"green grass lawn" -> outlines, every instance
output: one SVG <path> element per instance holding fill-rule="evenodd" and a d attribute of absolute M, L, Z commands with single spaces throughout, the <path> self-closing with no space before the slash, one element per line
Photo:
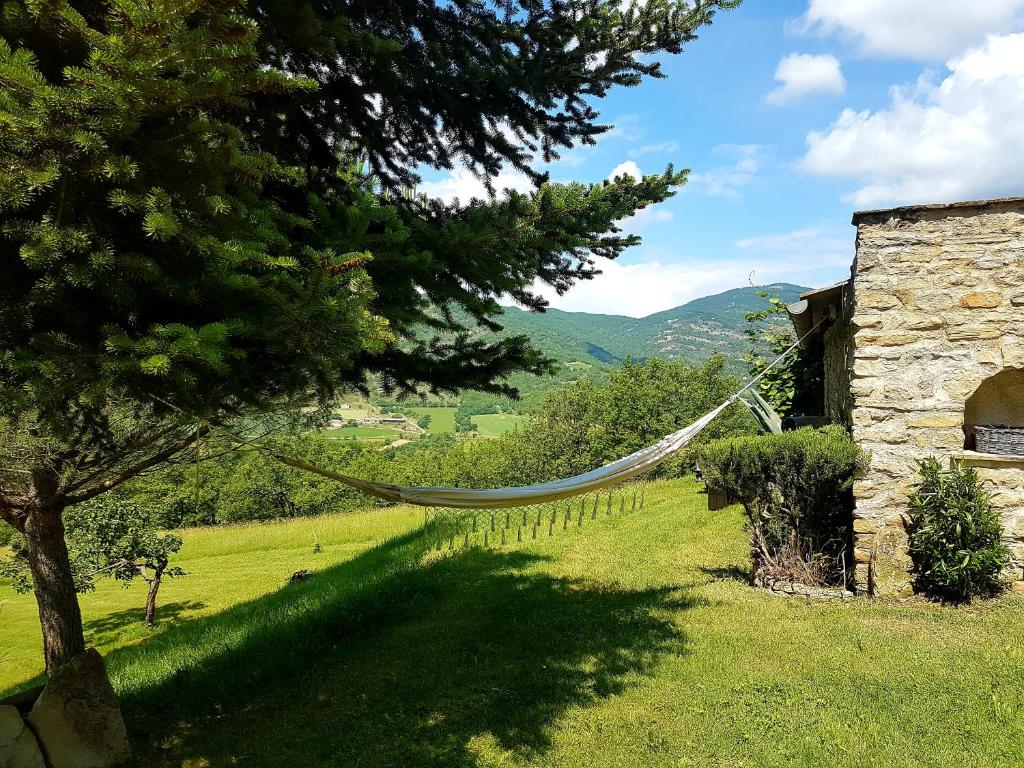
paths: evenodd
<path fill-rule="evenodd" d="M 470 419 L 482 436 L 498 436 L 523 425 L 528 421 L 529 417 L 516 414 L 486 414 L 474 416 Z"/>
<path fill-rule="evenodd" d="M 744 583 L 747 549 L 738 508 L 710 514 L 691 480 L 652 485 L 644 509 L 591 520 L 504 548 L 433 551 L 432 540 L 417 533 L 423 512 L 405 507 L 320 519 L 186 532 L 180 563 L 190 575 L 168 583 L 162 594 L 162 625 L 150 634 L 140 626 L 143 589 L 106 584 L 82 599 L 90 642 L 101 647 L 122 700 L 141 766 L 188 768 L 231 766 L 445 766 L 579 766 L 589 768 L 708 766 L 1020 766 L 1024 758 L 1024 600 L 1016 594 L 958 609 L 917 602 L 814 603 L 765 594 Z M 39 639 L 32 598 L 5 591 L 0 616 L 0 688 L 12 689 L 39 673 Z M 303 567 L 315 572 L 310 579 L 286 587 L 287 576 Z"/>
<path fill-rule="evenodd" d="M 331 439 L 381 439 L 396 438 L 403 434 L 398 430 L 390 428 L 382 428 L 358 426 L 348 426 L 346 427 L 328 429 L 324 430 L 324 434 Z"/>
<path fill-rule="evenodd" d="M 455 415 L 458 408 L 452 407 L 435 407 L 426 406 L 402 409 L 403 411 L 415 415 L 417 419 L 425 415 L 431 415 L 431 420 L 427 431 L 432 434 L 447 434 L 455 431 Z"/>

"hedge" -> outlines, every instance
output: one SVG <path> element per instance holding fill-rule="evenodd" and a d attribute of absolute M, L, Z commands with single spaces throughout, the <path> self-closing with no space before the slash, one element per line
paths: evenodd
<path fill-rule="evenodd" d="M 844 428 L 830 425 L 821 429 L 806 428 L 784 433 L 724 439 L 710 444 L 699 452 L 699 464 L 709 486 L 721 489 L 742 504 L 747 514 L 752 547 L 752 576 L 794 580 L 823 585 L 846 585 L 849 562 L 852 516 L 852 480 L 860 461 L 860 452 Z"/>

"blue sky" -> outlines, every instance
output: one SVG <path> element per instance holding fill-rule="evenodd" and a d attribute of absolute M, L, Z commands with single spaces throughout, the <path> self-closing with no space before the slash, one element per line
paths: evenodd
<path fill-rule="evenodd" d="M 575 149 L 549 168 L 553 180 L 600 181 L 614 172 L 655 173 L 670 163 L 693 170 L 688 184 L 671 200 L 625 223 L 644 240 L 613 264 L 603 263 L 604 275 L 559 297 L 547 292 L 553 306 L 564 309 L 641 316 L 739 285 L 783 281 L 820 286 L 847 276 L 854 249 L 853 210 L 1024 194 L 1024 35 L 1023 0 L 748 0 L 738 9 L 721 14 L 682 55 L 662 60 L 666 78 L 615 91 L 600 104 L 603 119 L 616 127 L 593 148 Z M 449 175 L 430 175 L 422 185 L 428 194 L 467 199 L 483 187 L 463 169 Z M 524 188 L 528 182 L 520 174 L 506 173 L 495 180 L 498 187 Z"/>

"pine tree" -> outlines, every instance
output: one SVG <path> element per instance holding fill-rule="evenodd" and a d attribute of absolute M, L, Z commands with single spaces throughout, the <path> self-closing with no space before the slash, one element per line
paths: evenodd
<path fill-rule="evenodd" d="M 618 0 L 484 2 L 304 2 L 300 0 L 7 0 L 0 11 L 0 506 L 0 517 L 24 534 L 50 670 L 85 647 L 62 521 L 65 508 L 92 498 L 165 461 L 187 459 L 212 426 L 241 415 L 329 399 L 341 388 L 363 385 L 368 374 L 398 391 L 508 390 L 503 377 L 517 371 L 543 372 L 550 364 L 521 337 L 486 343 L 472 336 L 476 327 L 500 328 L 499 295 L 506 294 L 537 310 L 545 304 L 531 289 L 537 280 L 562 292 L 637 241 L 615 223 L 667 197 L 686 175 L 672 170 L 637 181 L 627 177 L 599 185 L 551 185 L 532 166 L 578 144 L 593 143 L 603 131 L 595 105 L 610 89 L 661 75 L 653 54 L 678 52 L 727 0 L 652 1 L 623 8 Z M 450 169 L 460 162 L 487 179 L 506 166 L 531 174 L 536 190 L 447 205 L 412 193 L 422 167 Z"/>

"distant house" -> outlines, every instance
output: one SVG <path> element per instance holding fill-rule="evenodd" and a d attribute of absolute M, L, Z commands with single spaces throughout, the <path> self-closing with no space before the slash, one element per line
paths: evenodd
<path fill-rule="evenodd" d="M 1024 457 L 1011 447 L 1003 452 L 979 451 L 979 428 L 991 424 L 1024 429 L 1024 198 L 914 206 L 855 213 L 857 248 L 850 280 L 805 293 L 788 310 L 798 335 L 810 333 L 804 347 L 822 366 L 816 392 L 804 393 L 803 402 L 812 404 L 804 417 L 847 425 L 869 460 L 855 483 L 854 542 L 855 582 L 858 590 L 881 594 L 909 593 L 911 561 L 903 518 L 917 459 L 929 456 L 975 466 L 993 493 L 993 502 L 1000 511 L 1018 579 L 1024 566 Z"/>

